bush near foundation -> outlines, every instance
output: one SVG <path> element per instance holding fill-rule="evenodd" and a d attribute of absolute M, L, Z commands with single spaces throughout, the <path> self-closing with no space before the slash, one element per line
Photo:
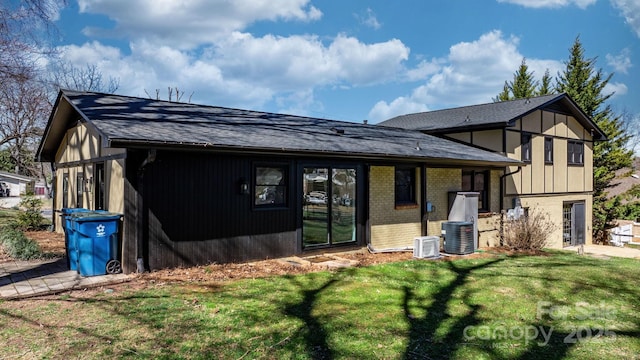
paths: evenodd
<path fill-rule="evenodd" d="M 41 230 L 43 223 L 44 219 L 41 214 L 42 200 L 32 195 L 27 195 L 22 198 L 19 204 L 21 210 L 17 217 L 17 225 L 23 230 Z"/>
<path fill-rule="evenodd" d="M 8 255 L 12 258 L 18 260 L 29 260 L 41 257 L 42 253 L 38 243 L 31 239 L 26 237 L 23 232 L 19 229 L 17 225 L 8 225 L 0 228 L 0 244 Z"/>
<path fill-rule="evenodd" d="M 519 251 L 524 250 L 540 250 L 547 246 L 550 234 L 552 234 L 556 228 L 555 224 L 551 221 L 549 216 L 546 212 L 537 210 L 530 210 L 528 214 L 517 219 L 505 221 L 503 229 L 503 245 L 510 249 Z"/>

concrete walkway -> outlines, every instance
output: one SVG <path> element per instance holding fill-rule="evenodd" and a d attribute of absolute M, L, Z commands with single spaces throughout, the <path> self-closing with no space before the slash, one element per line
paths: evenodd
<path fill-rule="evenodd" d="M 131 276 L 123 274 L 117 274 L 85 277 L 81 276 L 75 271 L 68 270 L 65 258 L 43 261 L 9 261 L 0 263 L 0 298 L 7 300 L 59 293 L 70 290 L 101 286 L 128 281 Z"/>
<path fill-rule="evenodd" d="M 584 245 L 584 254 L 593 256 L 598 257 L 618 257 L 640 259 L 640 250 L 626 247 L 620 247 L 605 245 Z M 571 247 L 564 248 L 565 250 L 578 251 L 579 246 L 573 246 Z"/>

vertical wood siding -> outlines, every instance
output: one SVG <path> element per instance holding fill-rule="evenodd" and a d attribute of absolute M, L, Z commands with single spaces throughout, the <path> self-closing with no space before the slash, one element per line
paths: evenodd
<path fill-rule="evenodd" d="M 143 194 L 148 228 L 146 247 L 143 255 L 149 268 L 154 269 L 220 262 L 230 262 L 273 257 L 296 253 L 297 246 L 296 225 L 296 212 L 293 195 L 295 182 L 290 179 L 288 188 L 289 206 L 284 209 L 253 209 L 253 196 L 240 194 L 239 183 L 244 180 L 251 184 L 253 163 L 255 159 L 229 155 L 212 155 L 193 153 L 174 153 L 158 151 L 154 162 L 146 166 L 144 172 Z M 128 192 L 127 212 L 131 217 L 127 223 L 140 227 L 141 222 L 137 215 L 136 192 Z M 131 184 L 137 183 L 138 169 L 131 165 L 127 172 Z M 130 156 L 127 162 L 141 164 L 144 156 Z M 289 160 L 269 158 L 261 161 L 291 162 Z M 288 176 L 295 176 L 292 165 Z M 137 235 L 131 230 L 127 235 Z"/>

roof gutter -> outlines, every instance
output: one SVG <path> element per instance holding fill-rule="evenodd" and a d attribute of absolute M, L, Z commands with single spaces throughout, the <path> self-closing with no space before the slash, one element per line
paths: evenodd
<path fill-rule="evenodd" d="M 108 142 L 109 147 L 134 148 L 138 149 L 163 148 L 174 150 L 184 150 L 182 151 L 209 149 L 207 150 L 222 152 L 242 152 L 245 154 L 257 154 L 264 155 L 266 154 L 308 156 L 317 156 L 347 158 L 365 160 L 386 160 L 420 162 L 424 162 L 435 165 L 458 166 L 489 166 L 493 167 L 516 166 L 522 165 L 520 161 L 506 158 L 505 161 L 497 161 L 477 159 L 467 159 L 421 156 L 408 154 L 394 154 L 376 153 L 337 152 L 334 150 L 307 150 L 280 148 L 271 148 L 236 146 L 218 146 L 208 143 L 181 143 L 161 142 L 157 141 L 153 142 L 122 139 L 110 139 Z"/>

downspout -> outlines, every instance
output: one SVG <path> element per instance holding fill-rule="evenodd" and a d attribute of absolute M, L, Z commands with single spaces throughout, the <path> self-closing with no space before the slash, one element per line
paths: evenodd
<path fill-rule="evenodd" d="M 520 172 L 522 168 L 520 165 L 517 170 L 509 173 L 506 173 L 500 176 L 500 211 L 502 212 L 504 205 L 504 193 L 506 185 L 505 182 L 505 178 L 508 176 L 516 174 Z"/>
<path fill-rule="evenodd" d="M 504 229 L 503 225 L 504 209 L 503 211 L 504 203 L 504 198 L 505 194 L 504 194 L 506 186 L 505 181 L 506 177 L 512 175 L 519 173 L 523 167 L 519 166 L 517 170 L 509 173 L 506 173 L 500 176 L 500 227 L 499 231 L 500 237 L 500 244 L 502 246 Z"/>
<path fill-rule="evenodd" d="M 421 236 L 425 236 L 428 235 L 428 213 L 426 207 L 428 195 L 427 192 L 427 177 L 426 164 L 423 163 L 420 169 L 420 178 L 421 182 L 420 187 L 421 197 L 420 201 L 421 213 Z"/>
<path fill-rule="evenodd" d="M 146 231 L 145 227 L 148 227 L 147 211 L 145 210 L 144 199 L 144 174 L 145 168 L 156 160 L 156 149 L 148 150 L 147 156 L 139 167 L 137 172 L 138 190 L 137 213 L 137 219 L 136 230 L 137 234 L 136 245 L 137 269 L 137 273 L 144 273 L 146 266 L 144 256 L 144 240 Z"/>

